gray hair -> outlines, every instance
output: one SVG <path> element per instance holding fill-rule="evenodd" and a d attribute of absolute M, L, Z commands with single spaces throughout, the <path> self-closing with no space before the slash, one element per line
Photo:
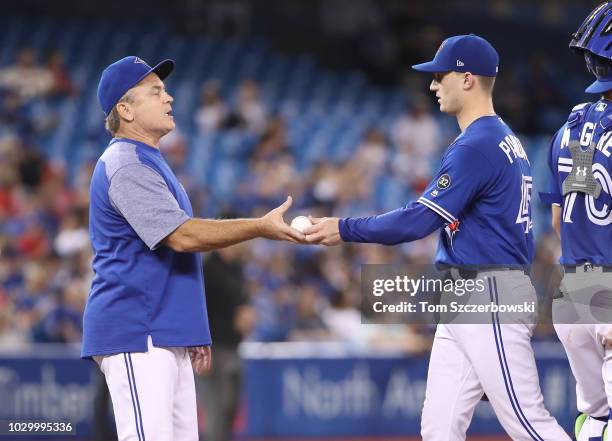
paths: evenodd
<path fill-rule="evenodd" d="M 118 101 L 113 107 L 108 115 L 105 120 L 105 129 L 113 136 L 115 136 L 119 129 L 121 120 L 119 113 L 117 110 L 117 104 L 124 102 L 131 103 L 135 102 L 135 98 L 131 90 L 128 90 Z"/>

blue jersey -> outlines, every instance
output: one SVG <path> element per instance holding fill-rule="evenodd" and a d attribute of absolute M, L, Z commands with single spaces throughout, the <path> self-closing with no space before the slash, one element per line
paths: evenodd
<path fill-rule="evenodd" d="M 439 171 L 418 202 L 439 215 L 445 221 L 445 226 L 441 232 L 436 263 L 450 265 L 526 265 L 533 261 L 533 242 L 531 212 L 531 200 L 532 178 L 528 158 L 519 140 L 499 116 L 486 116 L 473 121 L 449 147 L 443 157 Z"/>
<path fill-rule="evenodd" d="M 612 265 L 612 205 L 610 197 L 612 190 L 612 101 L 602 99 L 595 103 L 584 103 L 574 107 L 567 122 L 555 135 L 551 144 L 549 159 L 549 165 L 551 172 L 551 190 L 552 200 L 561 206 L 561 230 L 562 254 L 560 262 L 569 265 L 587 262 L 602 265 Z M 594 144 L 596 148 L 593 158 L 592 172 L 595 178 L 601 185 L 602 189 L 598 198 L 578 192 L 569 193 L 563 197 L 562 193 L 563 183 L 573 170 L 573 161 L 568 145 L 572 141 L 577 141 L 584 150 Z M 579 166 L 575 173 L 583 173 Z"/>
<path fill-rule="evenodd" d="M 188 196 L 157 148 L 130 139 L 115 139 L 99 159 L 93 173 L 90 189 L 90 233 L 94 256 L 93 263 L 94 277 L 83 317 L 83 357 L 128 352 L 147 351 L 147 337 L 151 335 L 154 346 L 171 347 L 207 345 L 211 343 L 205 303 L 201 255 L 197 253 L 178 253 L 162 244 L 162 240 L 193 215 Z"/>

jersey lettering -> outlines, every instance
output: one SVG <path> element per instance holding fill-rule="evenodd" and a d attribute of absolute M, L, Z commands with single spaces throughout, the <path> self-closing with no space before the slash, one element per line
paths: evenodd
<path fill-rule="evenodd" d="M 586 122 L 583 127 L 583 128 L 580 140 L 580 145 L 584 147 L 588 147 L 590 144 L 593 137 L 594 130 L 595 128 L 595 124 L 591 122 Z"/>
<path fill-rule="evenodd" d="M 612 209 L 606 204 L 602 204 L 601 209 L 597 209 L 594 197 L 588 194 L 586 203 L 587 213 L 589 220 L 596 225 L 607 226 L 612 224 Z M 606 169 L 600 164 L 597 163 L 593 165 L 593 174 L 595 177 L 602 185 L 602 190 L 611 195 L 612 185 L 612 178 Z"/>
<path fill-rule="evenodd" d="M 531 176 L 522 176 L 521 191 L 521 201 L 516 221 L 517 224 L 525 224 L 524 231 L 527 235 L 531 231 L 533 224 L 530 215 L 530 208 L 532 188 L 533 184 L 533 180 Z"/>
<path fill-rule="evenodd" d="M 608 131 L 610 132 L 607 132 L 603 135 L 602 136 L 597 144 L 597 149 L 601 151 L 608 159 L 612 153 L 610 150 L 612 147 L 612 131 Z"/>
<path fill-rule="evenodd" d="M 514 161 L 514 159 L 520 158 L 525 160 L 529 163 L 526 153 L 520 141 L 516 136 L 512 135 L 507 135 L 499 144 L 499 146 L 506 155 L 511 165 Z"/>
<path fill-rule="evenodd" d="M 572 221 L 571 216 L 577 195 L 577 193 L 573 192 L 575 193 L 570 193 L 566 195 L 564 203 L 563 221 L 566 223 L 572 223 Z"/>
<path fill-rule="evenodd" d="M 570 139 L 571 132 L 569 128 L 567 127 L 566 127 L 563 132 L 562 138 L 560 144 L 560 149 L 562 149 L 568 147 Z"/>

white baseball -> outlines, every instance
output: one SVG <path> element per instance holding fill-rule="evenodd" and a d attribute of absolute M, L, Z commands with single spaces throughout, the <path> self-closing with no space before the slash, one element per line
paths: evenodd
<path fill-rule="evenodd" d="M 301 232 L 303 232 L 305 228 L 306 228 L 312 225 L 312 223 L 308 217 L 304 216 L 296 216 L 292 221 L 290 225 L 293 228 Z"/>

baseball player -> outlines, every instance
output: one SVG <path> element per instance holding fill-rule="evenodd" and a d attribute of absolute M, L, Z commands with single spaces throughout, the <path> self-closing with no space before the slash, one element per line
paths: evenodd
<path fill-rule="evenodd" d="M 198 441 L 198 434 L 193 366 L 199 374 L 209 368 L 211 361 L 211 340 L 204 297 L 201 252 L 220 248 L 257 237 L 297 242 L 304 239 L 303 235 L 284 223 L 282 216 L 291 204 L 291 199 L 261 218 L 234 220 L 210 220 L 194 218 L 188 196 L 159 151 L 159 139 L 175 128 L 172 112 L 173 99 L 162 83 L 174 68 L 174 62 L 166 59 L 152 68 L 139 57 L 128 56 L 108 66 L 102 74 L 98 87 L 98 100 L 106 116 L 106 128 L 114 137 L 95 165 L 90 188 L 90 233 L 94 256 L 93 263 L 94 277 L 84 313 L 82 358 L 95 358 L 105 376 L 113 404 L 118 436 L 120 441 Z"/>
<path fill-rule="evenodd" d="M 609 311 L 604 311 L 603 317 L 583 313 L 593 311 L 592 295 L 612 289 L 612 149 L 612 34 L 612 3 L 606 2 L 594 9 L 573 36 L 569 47 L 585 57 L 588 70 L 595 75 L 596 81 L 586 89 L 587 93 L 602 95 L 597 102 L 576 104 L 562 128 L 553 136 L 549 158 L 552 186 L 551 193 L 544 195 L 544 200 L 553 203 L 552 214 L 553 226 L 561 238 L 562 252 L 560 263 L 566 267 L 561 290 L 563 297 L 554 301 L 554 317 L 556 331 L 565 348 L 573 374 L 576 379 L 577 407 L 581 413 L 576 421 L 575 434 L 578 441 L 601 441 L 608 422 L 612 405 L 612 328 Z M 576 321 L 569 320 L 568 307 L 576 311 Z"/>
<path fill-rule="evenodd" d="M 416 70 L 433 74 L 430 90 L 436 94 L 441 111 L 455 116 L 462 132 L 446 150 L 438 173 L 420 198 L 404 207 L 378 216 L 359 218 L 333 218 L 313 219 L 314 225 L 305 230 L 307 242 L 334 245 L 344 241 L 376 243 L 389 245 L 420 239 L 441 229 L 436 264 L 450 268 L 453 277 L 487 278 L 487 294 L 492 302 L 504 302 L 517 297 L 534 301 L 537 295 L 524 268 L 532 262 L 533 247 L 530 199 L 532 180 L 529 161 L 517 137 L 494 111 L 492 93 L 499 60 L 497 52 L 485 39 L 472 34 L 451 37 L 443 42 L 432 61 L 412 66 Z M 502 323 L 495 316 L 489 318 L 490 324 L 438 324 L 431 355 L 421 429 L 424 441 L 464 441 L 476 405 L 486 393 L 501 424 L 513 440 L 570 440 L 567 435 L 545 408 L 539 384 L 535 360 L 530 342 L 535 319 L 520 323 Z M 473 271 L 464 271 L 467 264 Z"/>

